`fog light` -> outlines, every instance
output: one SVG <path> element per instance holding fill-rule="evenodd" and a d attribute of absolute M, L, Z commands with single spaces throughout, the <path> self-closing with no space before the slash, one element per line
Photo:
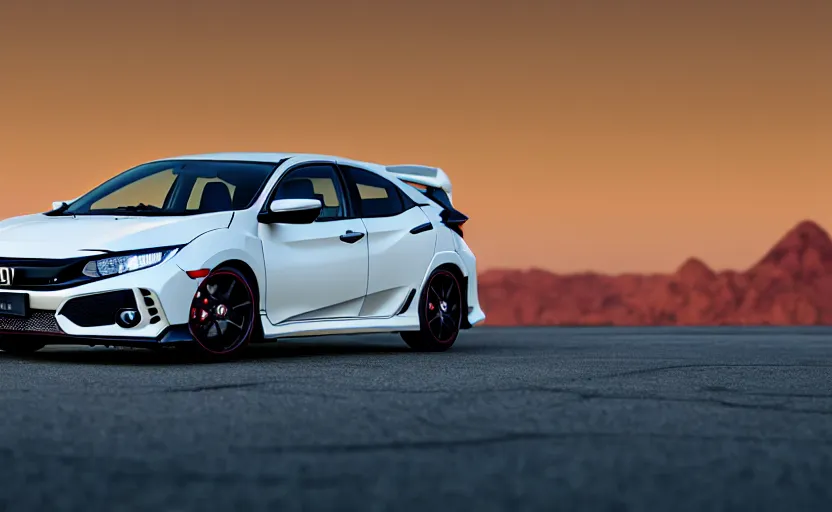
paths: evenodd
<path fill-rule="evenodd" d="M 138 311 L 134 309 L 121 309 L 117 314 L 116 318 L 116 322 L 120 327 L 125 328 L 132 328 L 136 326 L 140 323 L 141 317 Z"/>

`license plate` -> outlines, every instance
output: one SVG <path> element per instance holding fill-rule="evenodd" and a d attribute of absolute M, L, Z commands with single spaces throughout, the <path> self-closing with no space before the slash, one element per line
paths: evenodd
<path fill-rule="evenodd" d="M 29 297 L 27 294 L 9 293 L 0 293 L 0 316 L 29 317 Z"/>

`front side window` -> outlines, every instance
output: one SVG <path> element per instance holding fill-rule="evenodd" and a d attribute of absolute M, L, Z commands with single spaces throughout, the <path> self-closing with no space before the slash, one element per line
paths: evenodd
<path fill-rule="evenodd" d="M 395 216 L 401 214 L 405 209 L 401 194 L 398 188 L 388 180 L 372 172 L 352 167 L 344 166 L 342 168 L 348 180 L 355 185 L 358 205 L 357 209 L 363 218 Z"/>
<path fill-rule="evenodd" d="M 277 165 L 266 163 L 188 160 L 146 163 L 127 171 L 103 184 L 80 198 L 62 212 L 63 215 L 132 215 L 147 216 L 190 215 L 247 209 L 251 206 Z"/>
<path fill-rule="evenodd" d="M 280 181 L 273 195 L 272 200 L 287 199 L 319 199 L 324 207 L 316 221 L 323 221 L 346 218 L 346 210 L 343 192 L 336 171 L 331 165 L 311 165 L 291 170 Z"/>

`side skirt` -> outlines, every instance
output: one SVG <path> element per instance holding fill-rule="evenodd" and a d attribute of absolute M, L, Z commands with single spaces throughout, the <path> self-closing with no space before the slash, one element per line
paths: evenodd
<path fill-rule="evenodd" d="M 271 325 L 263 315 L 264 338 L 273 339 L 295 337 L 354 334 L 362 334 L 410 331 L 418 331 L 420 327 L 418 317 L 368 318 L 357 318 L 300 322 L 293 322 L 277 325 Z"/>

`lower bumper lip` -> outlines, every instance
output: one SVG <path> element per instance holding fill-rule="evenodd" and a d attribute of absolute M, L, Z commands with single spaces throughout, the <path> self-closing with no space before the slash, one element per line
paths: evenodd
<path fill-rule="evenodd" d="M 152 346 L 180 344 L 194 342 L 186 325 L 175 325 L 167 327 L 158 337 L 128 337 L 106 336 L 77 336 L 64 333 L 42 332 L 33 331 L 27 332 L 0 330 L 0 335 L 14 336 L 21 339 L 30 338 L 46 337 L 50 338 L 50 344 L 79 345 L 97 345 L 108 344 L 113 346 L 136 347 L 145 348 Z"/>

